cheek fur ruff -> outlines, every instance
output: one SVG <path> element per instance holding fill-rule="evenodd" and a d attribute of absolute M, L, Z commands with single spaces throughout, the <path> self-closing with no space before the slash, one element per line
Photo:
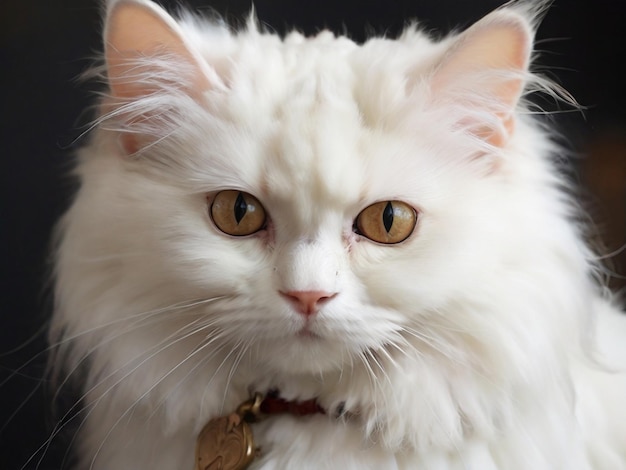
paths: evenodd
<path fill-rule="evenodd" d="M 565 98 L 567 94 L 528 71 L 532 31 L 545 2 L 517 2 L 493 13 L 464 32 L 435 42 L 413 25 L 397 40 L 374 38 L 361 46 L 325 31 L 310 39 L 293 32 L 284 39 L 259 31 L 254 24 L 237 33 L 187 14 L 177 21 L 146 0 L 120 0 L 110 4 L 105 30 L 105 68 L 111 93 L 104 98 L 88 145 L 80 151 L 76 172 L 82 186 L 59 226 L 55 266 L 56 306 L 51 329 L 53 380 L 61 391 L 72 381 L 81 385 L 80 399 L 69 412 L 78 422 L 73 450 L 78 469 L 192 468 L 196 435 L 208 419 L 230 412 L 252 392 L 279 389 L 285 399 L 316 399 L 328 413 L 304 418 L 278 416 L 252 426 L 262 452 L 251 469 L 387 469 L 626 470 L 625 353 L 626 322 L 597 280 L 599 274 L 555 155 L 561 152 L 531 115 L 523 95 L 538 89 Z M 355 217 L 367 206 L 385 200 L 400 200 L 415 208 L 419 218 L 412 237 L 396 245 L 375 244 L 352 230 Z M 269 215 L 260 232 L 246 237 L 227 237 L 210 220 L 207 198 L 226 188 L 254 194 Z M 328 299 L 313 316 L 299 314 L 284 292 L 323 292 Z M 152 34 L 134 36 L 138 23 Z"/>

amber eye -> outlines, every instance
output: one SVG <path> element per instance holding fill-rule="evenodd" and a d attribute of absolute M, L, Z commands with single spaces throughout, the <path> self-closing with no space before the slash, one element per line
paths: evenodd
<path fill-rule="evenodd" d="M 399 243 L 407 239 L 412 233 L 416 225 L 417 219 L 417 213 L 412 207 L 405 203 L 400 201 L 384 201 L 373 204 L 364 209 L 357 217 L 355 223 L 355 231 L 373 241 L 385 244 L 392 244 Z"/>
<path fill-rule="evenodd" d="M 211 205 L 210 212 L 212 220 L 219 229 L 225 233 L 235 236 L 243 236 L 252 234 L 260 230 L 264 227 L 266 219 L 266 214 L 264 209 L 260 202 L 253 196 L 245 192 L 234 190 L 225 190 L 216 194 Z"/>

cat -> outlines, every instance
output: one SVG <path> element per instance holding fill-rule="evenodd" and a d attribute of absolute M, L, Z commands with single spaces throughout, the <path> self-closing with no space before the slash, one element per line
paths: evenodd
<path fill-rule="evenodd" d="M 55 263 L 55 310 L 50 332 L 54 381 L 61 390 L 74 380 L 82 386 L 81 399 L 68 413 L 80 420 L 74 439 L 75 468 L 101 470 L 221 468 L 195 461 L 196 438 L 209 420 L 228 416 L 255 393 L 291 404 L 314 399 L 318 412 L 305 416 L 278 413 L 251 425 L 258 452 L 249 469 L 626 470 L 626 322 L 617 299 L 601 287 L 597 257 L 585 241 L 585 228 L 557 157 L 562 153 L 545 122 L 538 120 L 527 97 L 536 91 L 567 97 L 557 86 L 530 71 L 534 32 L 547 1 L 516 1 L 499 8 L 465 30 L 436 41 L 414 24 L 396 39 L 374 37 L 361 44 L 324 30 L 310 39 L 294 31 L 283 38 L 259 29 L 253 17 L 241 32 L 185 12 L 175 18 L 150 0 L 119 0 L 108 4 L 104 26 L 104 65 L 98 70 L 108 83 L 87 145 L 80 151 L 76 169 L 81 188 L 59 225 Z"/>

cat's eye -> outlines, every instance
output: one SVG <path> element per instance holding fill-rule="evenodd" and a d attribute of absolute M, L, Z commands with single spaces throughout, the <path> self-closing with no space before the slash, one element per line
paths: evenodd
<path fill-rule="evenodd" d="M 216 194 L 213 199 L 210 209 L 211 218 L 218 229 L 227 234 L 235 236 L 243 236 L 250 235 L 259 231 L 265 226 L 266 218 L 266 214 L 264 209 L 260 202 L 253 196 L 245 192 L 234 190 L 225 190 Z"/>
<path fill-rule="evenodd" d="M 369 206 L 362 211 L 357 217 L 355 221 L 354 228 L 357 233 L 368 238 L 373 241 L 385 244 L 394 244 L 399 243 L 407 239 L 413 232 L 417 222 L 417 214 L 414 208 L 404 202 L 398 201 L 382 201 Z"/>

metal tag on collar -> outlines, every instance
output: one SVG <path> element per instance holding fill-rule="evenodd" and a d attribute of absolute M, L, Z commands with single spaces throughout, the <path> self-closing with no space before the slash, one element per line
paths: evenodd
<path fill-rule="evenodd" d="M 195 461 L 195 470 L 244 470 L 251 464 L 258 452 L 254 442 L 251 428 L 249 424 L 258 420 L 261 416 L 260 406 L 264 398 L 260 393 L 256 393 L 254 397 L 240 404 L 235 413 L 210 420 L 200 432 L 197 439 Z"/>

